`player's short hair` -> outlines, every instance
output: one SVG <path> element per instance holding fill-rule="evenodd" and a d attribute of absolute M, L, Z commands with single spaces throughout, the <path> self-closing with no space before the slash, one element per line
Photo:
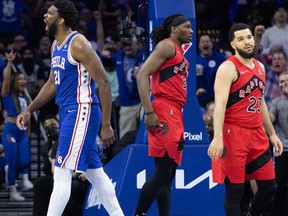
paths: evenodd
<path fill-rule="evenodd" d="M 235 32 L 238 31 L 246 29 L 249 29 L 252 34 L 252 31 L 249 25 L 248 25 L 244 23 L 237 23 L 235 24 L 230 28 L 229 33 L 229 42 L 232 42 L 234 40 L 235 36 Z"/>
<path fill-rule="evenodd" d="M 59 16 L 63 18 L 65 22 L 65 25 L 69 27 L 73 28 L 77 25 L 78 17 L 78 12 L 75 6 L 71 1 L 67 0 L 55 0 L 52 5 L 54 5 L 58 10 Z"/>

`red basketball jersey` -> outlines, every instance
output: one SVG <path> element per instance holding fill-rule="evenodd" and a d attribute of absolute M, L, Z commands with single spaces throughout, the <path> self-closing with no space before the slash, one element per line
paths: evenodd
<path fill-rule="evenodd" d="M 184 50 L 176 44 L 174 42 L 171 38 L 167 38 L 174 43 L 175 49 L 175 54 L 172 58 L 165 61 L 159 68 L 156 72 L 152 74 L 152 94 L 155 98 L 158 97 L 164 98 L 170 101 L 173 101 L 183 107 L 186 103 L 187 89 L 187 84 L 186 79 L 187 81 L 189 63 L 184 56 Z"/>
<path fill-rule="evenodd" d="M 253 58 L 254 65 L 255 65 L 254 69 L 250 69 L 250 68 L 243 64 L 234 56 L 232 56 L 227 60 L 232 62 L 236 67 L 238 74 L 238 78 L 231 86 L 225 114 L 225 123 L 234 123 L 240 126 L 248 128 L 258 127 L 262 125 L 262 112 L 261 107 L 262 99 L 265 89 L 265 83 L 266 81 L 265 74 L 257 60 Z"/>

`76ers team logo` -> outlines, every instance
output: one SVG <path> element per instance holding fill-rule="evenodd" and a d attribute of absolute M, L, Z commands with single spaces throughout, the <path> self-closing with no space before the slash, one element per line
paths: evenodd
<path fill-rule="evenodd" d="M 58 150 L 55 158 L 55 160 L 56 160 L 58 164 L 62 164 L 63 160 L 62 156 L 61 156 L 59 151 Z"/>

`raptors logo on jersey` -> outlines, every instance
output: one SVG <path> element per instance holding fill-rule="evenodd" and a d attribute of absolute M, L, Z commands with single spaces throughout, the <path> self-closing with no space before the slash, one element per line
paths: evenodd
<path fill-rule="evenodd" d="M 234 123 L 244 127 L 257 127 L 261 125 L 262 119 L 262 111 L 261 109 L 262 99 L 265 89 L 265 74 L 257 60 L 253 59 L 255 67 L 252 69 L 242 64 L 234 55 L 227 60 L 233 62 L 237 70 L 238 74 L 238 78 L 231 86 L 228 100 L 226 108 L 225 119 L 225 123 Z"/>
<path fill-rule="evenodd" d="M 175 44 L 172 39 L 169 38 L 168 40 L 172 41 L 175 45 L 175 55 L 170 59 L 166 60 L 156 72 L 152 76 L 152 93 L 154 97 L 158 97 L 165 98 L 178 104 L 183 108 L 186 102 L 187 90 L 187 80 L 189 63 L 184 56 L 183 52 L 184 52 L 182 48 Z"/>

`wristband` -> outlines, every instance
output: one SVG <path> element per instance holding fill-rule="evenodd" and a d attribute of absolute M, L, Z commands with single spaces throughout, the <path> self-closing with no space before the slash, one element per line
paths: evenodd
<path fill-rule="evenodd" d="M 150 115 L 154 113 L 153 111 L 149 112 L 146 112 L 145 115 Z"/>

